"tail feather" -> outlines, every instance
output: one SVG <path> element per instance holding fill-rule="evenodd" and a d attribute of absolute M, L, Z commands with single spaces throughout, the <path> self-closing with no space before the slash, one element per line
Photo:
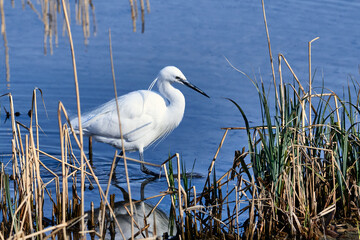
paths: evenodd
<path fill-rule="evenodd" d="M 76 117 L 72 119 L 71 118 L 70 123 L 71 125 L 75 131 L 75 133 L 77 133 L 78 135 L 79 131 L 78 117 Z"/>

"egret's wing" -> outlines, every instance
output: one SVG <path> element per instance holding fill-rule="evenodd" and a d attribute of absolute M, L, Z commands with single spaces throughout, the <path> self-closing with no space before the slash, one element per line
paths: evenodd
<path fill-rule="evenodd" d="M 162 97 L 157 94 L 150 91 L 135 91 L 118 98 L 119 108 L 121 120 L 121 124 L 124 140 L 131 142 L 138 140 L 148 134 L 156 128 L 156 120 L 161 114 L 163 108 L 165 108 L 165 103 L 161 103 Z M 115 99 L 109 102 L 89 113 L 84 116 L 83 125 L 84 133 L 91 135 L 96 135 L 111 138 L 120 138 L 119 124 Z"/>

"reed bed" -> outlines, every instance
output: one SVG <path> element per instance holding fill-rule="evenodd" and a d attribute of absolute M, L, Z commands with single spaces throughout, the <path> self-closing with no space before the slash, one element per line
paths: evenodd
<path fill-rule="evenodd" d="M 254 210 L 250 215 L 244 227 L 245 238 L 250 239 L 256 238 L 260 239 L 270 236 L 274 238 L 294 237 L 308 239 L 315 239 L 327 234 L 334 236 L 340 236 L 334 229 L 339 228 L 335 223 L 339 221 L 351 223 L 355 228 L 359 217 L 359 197 L 358 193 L 359 179 L 359 127 L 358 123 L 359 105 L 359 84 L 354 81 L 349 84 L 346 99 L 341 99 L 336 93 L 331 91 L 325 92 L 325 88 L 321 88 L 319 93 L 313 93 L 312 87 L 313 76 L 311 70 L 311 57 L 310 53 L 312 40 L 309 44 L 309 90 L 306 92 L 283 55 L 278 54 L 280 83 L 277 87 L 274 108 L 271 109 L 263 82 L 259 84 L 253 81 L 258 93 L 261 106 L 262 126 L 250 127 L 244 111 L 235 101 L 231 100 L 239 110 L 245 122 L 246 127 L 236 129 L 243 129 L 247 133 L 249 145 L 249 153 L 253 175 L 249 171 L 245 171 L 248 179 L 253 179 L 255 186 Z M 293 75 L 294 80 L 292 84 L 282 82 L 282 73 L 281 64 L 283 60 Z"/>
<path fill-rule="evenodd" d="M 360 129 L 358 119 L 360 111 L 360 86 L 354 79 L 350 82 L 342 100 L 335 92 L 322 88 L 316 89 L 312 87 L 314 76 L 311 66 L 311 45 L 318 37 L 309 42 L 309 89 L 306 91 L 283 54 L 278 54 L 278 76 L 281 84 L 277 84 L 274 71 L 274 103 L 270 104 L 270 97 L 263 82 L 258 83 L 241 71 L 233 67 L 251 81 L 257 90 L 260 103 L 262 124 L 258 126 L 250 126 L 245 113 L 241 106 L 231 99 L 227 99 L 236 106 L 245 123 L 245 127 L 234 127 L 224 128 L 225 132 L 209 168 L 204 188 L 197 192 L 195 188 L 187 184 L 187 176 L 178 177 L 175 187 L 176 177 L 170 174 L 169 184 L 174 191 L 172 202 L 177 225 L 183 239 L 320 239 L 329 237 L 338 238 L 346 232 L 356 238 L 360 236 L 358 229 L 359 213 L 359 165 Z M 229 131 L 245 131 L 248 139 L 248 150 L 235 151 L 233 164 L 226 173 L 218 177 L 215 170 L 217 156 Z M 291 83 L 284 83 L 282 62 L 291 75 Z M 239 223 L 239 216 L 247 216 L 245 221 Z"/>
<path fill-rule="evenodd" d="M 272 68 L 274 91 L 274 104 L 270 103 L 271 99 L 263 82 L 259 83 L 230 64 L 235 70 L 252 82 L 258 93 L 262 125 L 250 127 L 244 109 L 232 99 L 228 99 L 239 111 L 245 123 L 245 127 L 224 128 L 225 132 L 218 149 L 210 165 L 204 188 L 197 194 L 195 187 L 187 186 L 185 179 L 182 186 L 172 187 L 178 194 L 173 196 L 173 209 L 177 209 L 176 223 L 180 228 L 180 233 L 183 239 L 293 239 L 317 239 L 329 237 L 338 238 L 346 231 L 351 232 L 351 237 L 359 237 L 358 225 L 359 217 L 359 162 L 360 130 L 358 121 L 359 113 L 360 85 L 352 78 L 342 99 L 334 91 L 328 90 L 323 86 L 317 89 L 313 89 L 314 74 L 312 70 L 311 53 L 312 44 L 320 38 L 313 38 L 308 44 L 309 82 L 306 91 L 284 55 L 278 54 L 278 84 L 277 82 L 266 18 L 264 3 L 262 1 L 265 27 L 268 39 L 270 61 Z M 217 177 L 215 171 L 215 162 L 228 131 L 245 131 L 248 139 L 248 150 L 236 151 L 232 167 L 224 175 Z M 290 81 L 284 82 L 283 63 L 290 74 Z M 248 216 L 244 222 L 239 222 L 239 215 Z M 172 180 L 170 186 L 176 181 Z M 178 178 L 178 184 L 182 181 Z"/>
<path fill-rule="evenodd" d="M 284 238 L 317 239 L 325 235 L 338 237 L 343 230 L 336 223 L 348 223 L 349 230 L 356 233 L 359 219 L 359 151 L 359 98 L 360 90 L 359 85 L 354 79 L 350 82 L 342 100 L 335 92 L 322 87 L 316 90 L 312 88 L 315 74 L 312 73 L 311 50 L 313 42 L 320 38 L 315 38 L 308 43 L 308 62 L 309 70 L 308 91 L 303 86 L 283 54 L 278 54 L 278 69 L 279 85 L 276 82 L 269 35 L 267 29 L 264 3 L 262 1 L 265 26 L 268 39 L 270 60 L 274 82 L 275 96 L 273 106 L 269 102 L 269 98 L 263 82 L 257 83 L 244 73 L 235 69 L 252 81 L 257 91 L 261 108 L 262 125 L 250 127 L 245 112 L 236 102 L 230 99 L 236 106 L 244 119 L 246 132 L 248 137 L 249 153 L 253 175 L 243 166 L 246 177 L 254 183 L 252 187 L 253 197 L 250 204 L 249 217 L 244 224 L 243 235 L 244 239 Z M 283 61 L 292 77 L 292 83 L 285 83 L 283 79 Z"/>
<path fill-rule="evenodd" d="M 39 143 L 39 129 L 37 113 L 37 91 L 42 91 L 35 89 L 33 93 L 33 103 L 30 127 L 15 121 L 12 95 L 8 94 L 10 106 L 11 122 L 13 132 L 12 147 L 12 157 L 9 163 L 11 167 L 11 173 L 5 170 L 5 166 L 2 162 L 0 180 L 1 204 L 0 208 L 1 216 L 0 239 L 35 238 L 46 239 L 51 237 L 60 239 L 69 238 L 79 239 L 85 236 L 104 237 L 108 232 L 114 236 L 115 232 L 108 229 L 118 229 L 119 235 L 123 236 L 121 228 L 114 212 L 114 196 L 109 199 L 109 189 L 111 181 L 116 157 L 124 157 L 115 155 L 106 191 L 103 190 L 84 152 L 80 151 L 83 156 L 84 164 L 82 165 L 78 155 L 74 152 L 74 148 L 80 148 L 80 141 L 69 124 L 66 110 L 60 101 L 59 105 L 58 116 L 61 145 L 61 158 L 49 154 L 41 150 Z M 97 185 L 99 194 L 100 204 L 98 208 L 102 214 L 94 220 L 94 203 L 88 202 L 92 210 L 88 213 L 82 212 L 82 208 L 85 203 L 84 192 L 84 185 L 91 187 L 93 183 Z M 43 159 L 57 161 L 61 164 L 61 171 L 55 172 L 46 166 Z M 163 200 L 166 193 L 155 196 Z M 142 229 L 135 229 L 133 236 Z M 81 180 L 81 172 L 83 172 L 84 180 Z M 144 217 L 145 222 L 150 215 Z M 156 211 L 156 205 L 151 212 Z M 135 226 L 141 224 L 134 222 Z M 145 233 L 139 232 L 141 234 L 145 237 Z M 130 210 L 128 215 L 132 216 Z"/>

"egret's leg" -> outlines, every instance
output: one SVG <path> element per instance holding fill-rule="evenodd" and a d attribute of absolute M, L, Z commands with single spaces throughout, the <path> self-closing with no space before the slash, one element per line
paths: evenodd
<path fill-rule="evenodd" d="M 88 155 L 89 159 L 91 165 L 93 165 L 93 159 L 92 144 L 92 136 L 89 136 L 88 141 L 89 139 L 89 151 Z"/>
<path fill-rule="evenodd" d="M 141 171 L 145 173 L 146 174 L 148 174 L 154 176 L 158 176 L 160 175 L 148 169 L 145 165 L 146 164 L 143 164 L 144 161 L 143 150 L 139 150 L 140 159 L 142 163 L 141 164 Z"/>
<path fill-rule="evenodd" d="M 114 170 L 115 170 L 121 158 L 119 157 L 117 157 L 115 163 L 115 165 Z M 119 155 L 122 156 L 123 155 L 123 151 L 121 151 Z"/>

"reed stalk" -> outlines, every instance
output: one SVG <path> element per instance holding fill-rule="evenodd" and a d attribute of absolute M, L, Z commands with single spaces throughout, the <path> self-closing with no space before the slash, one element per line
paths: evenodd
<path fill-rule="evenodd" d="M 80 167 L 81 169 L 81 206 L 80 204 L 81 210 L 81 215 L 83 216 L 84 214 L 84 190 L 85 182 L 84 167 L 85 167 L 83 155 L 84 155 L 83 144 L 83 134 L 81 118 L 80 100 L 80 96 L 78 82 L 77 72 L 74 48 L 71 31 L 67 10 L 65 3 L 65 0 L 62 0 L 62 4 L 65 22 L 66 22 L 67 31 L 69 39 L 72 59 L 74 77 L 76 96 L 77 107 L 78 119 L 78 124 L 80 143 L 80 149 L 81 153 L 80 157 L 81 163 Z M 81 235 L 84 236 L 83 233 L 85 230 L 85 222 L 83 217 L 81 221 Z"/>
<path fill-rule="evenodd" d="M 118 101 L 116 84 L 114 66 L 113 61 L 112 50 L 111 35 L 111 31 L 109 28 L 109 43 L 110 53 L 111 65 L 113 80 L 114 91 L 116 104 L 118 118 L 120 135 L 121 137 L 122 149 L 124 164 L 126 178 L 129 196 L 130 207 L 131 213 L 131 217 L 132 219 L 134 213 L 131 194 L 131 190 L 129 177 L 127 163 L 126 155 L 124 146 L 124 142 L 122 130 L 121 125 L 119 105 Z M 132 220 L 131 225 L 131 239 L 134 239 L 134 223 Z"/>

